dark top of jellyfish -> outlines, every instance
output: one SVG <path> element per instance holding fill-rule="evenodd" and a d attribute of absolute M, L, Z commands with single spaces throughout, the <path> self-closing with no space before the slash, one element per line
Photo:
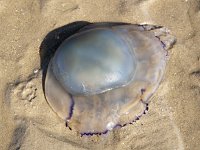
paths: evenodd
<path fill-rule="evenodd" d="M 136 61 L 133 52 L 127 43 L 122 39 L 120 35 L 110 29 L 93 29 L 76 34 L 68 39 L 64 41 L 58 49 L 52 61 L 52 66 L 54 74 L 59 81 L 66 90 L 73 95 L 91 95 L 101 93 L 116 88 L 127 85 L 131 80 L 133 78 L 136 66 Z"/>

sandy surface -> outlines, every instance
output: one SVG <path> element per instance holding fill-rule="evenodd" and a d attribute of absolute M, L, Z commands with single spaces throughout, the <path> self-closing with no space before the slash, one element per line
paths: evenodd
<path fill-rule="evenodd" d="M 200 146 L 200 82 L 200 0 L 97 0 L 5 0 L 0 0 L 0 62 L 0 150 L 14 150 L 18 149 L 23 150 L 53 150 L 57 149 L 61 150 L 68 149 L 72 150 L 83 149 L 120 149 L 149 150 L 172 150 L 176 149 L 181 150 L 199 150 Z M 177 42 L 169 52 L 170 58 L 167 67 L 166 74 L 164 80 L 153 97 L 149 106 L 149 112 L 134 124 L 109 133 L 103 136 L 81 137 L 75 132 L 65 128 L 62 120 L 58 118 L 48 105 L 44 97 L 42 87 L 42 80 L 40 54 L 41 44 L 47 34 L 51 31 L 57 28 L 76 21 L 103 22 L 107 21 L 137 23 L 145 23 L 165 26 L 171 30 L 172 34 L 176 36 Z M 54 43 L 49 43 L 51 49 Z"/>

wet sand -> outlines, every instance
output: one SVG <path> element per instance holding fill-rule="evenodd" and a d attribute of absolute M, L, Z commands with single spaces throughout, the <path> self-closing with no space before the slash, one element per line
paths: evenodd
<path fill-rule="evenodd" d="M 0 133 L 0 149 L 19 150 L 43 150 L 68 149 L 72 150 L 79 149 L 116 149 L 153 150 L 157 149 L 170 150 L 198 150 L 200 146 L 200 122 L 199 118 L 200 114 L 200 40 L 200 2 L 197 0 L 170 0 L 166 1 L 156 0 L 121 0 L 117 1 L 111 0 L 103 0 L 99 1 L 95 0 L 29 0 L 11 1 L 3 0 L 0 3 L 0 19 L 1 23 L 0 42 Z M 70 23 L 79 21 L 92 22 L 126 22 L 136 24 L 150 24 L 166 26 L 177 39 L 176 44 L 169 51 L 169 59 L 164 79 L 156 93 L 153 96 L 149 105 L 149 111 L 140 120 L 133 124 L 120 129 L 115 130 L 103 136 L 81 137 L 77 133 L 66 128 L 63 122 L 51 109 L 47 103 L 44 96 L 42 86 L 41 60 L 41 45 L 46 35 L 51 31 Z M 52 48 L 55 43 L 50 43 L 49 47 Z"/>

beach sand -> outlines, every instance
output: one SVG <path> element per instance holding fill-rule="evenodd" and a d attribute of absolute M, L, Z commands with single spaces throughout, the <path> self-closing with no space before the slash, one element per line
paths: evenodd
<path fill-rule="evenodd" d="M 90 0 L 22 0 L 18 1 L 12 0 L 0 0 L 0 20 L 1 24 L 0 41 L 0 149 L 3 150 L 66 150 L 99 149 L 116 150 L 120 149 L 147 150 L 200 150 L 200 84 L 200 0 Z M 126 22 L 136 24 L 149 24 L 160 25 L 168 28 L 177 40 L 176 44 L 169 51 L 169 58 L 164 79 L 156 92 L 151 99 L 148 113 L 144 115 L 135 123 L 110 132 L 106 135 L 89 137 L 85 136 L 81 137 L 77 133 L 66 128 L 64 123 L 52 110 L 46 101 L 43 93 L 41 65 L 41 53 L 42 43 L 47 35 L 53 30 L 73 22 L 77 22 L 84 24 L 87 22 Z M 48 43 L 52 49 L 55 43 Z M 51 37 L 50 38 L 55 39 L 58 37 Z"/>

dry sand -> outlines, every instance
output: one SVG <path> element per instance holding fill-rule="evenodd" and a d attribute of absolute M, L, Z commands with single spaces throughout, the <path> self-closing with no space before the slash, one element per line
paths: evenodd
<path fill-rule="evenodd" d="M 97 149 L 109 149 L 160 150 L 200 150 L 200 84 L 200 0 L 95 0 L 4 0 L 0 0 L 0 70 L 0 150 L 53 150 Z M 137 122 L 103 136 L 83 137 L 82 138 L 73 131 L 66 129 L 64 124 L 55 114 L 48 105 L 44 97 L 42 87 L 42 75 L 40 69 L 40 53 L 41 44 L 47 34 L 51 31 L 57 28 L 76 21 L 103 22 L 113 22 L 145 23 L 165 26 L 176 36 L 177 42 L 169 52 L 170 58 L 167 67 L 165 78 L 161 85 L 151 100 L 148 113 Z"/>

